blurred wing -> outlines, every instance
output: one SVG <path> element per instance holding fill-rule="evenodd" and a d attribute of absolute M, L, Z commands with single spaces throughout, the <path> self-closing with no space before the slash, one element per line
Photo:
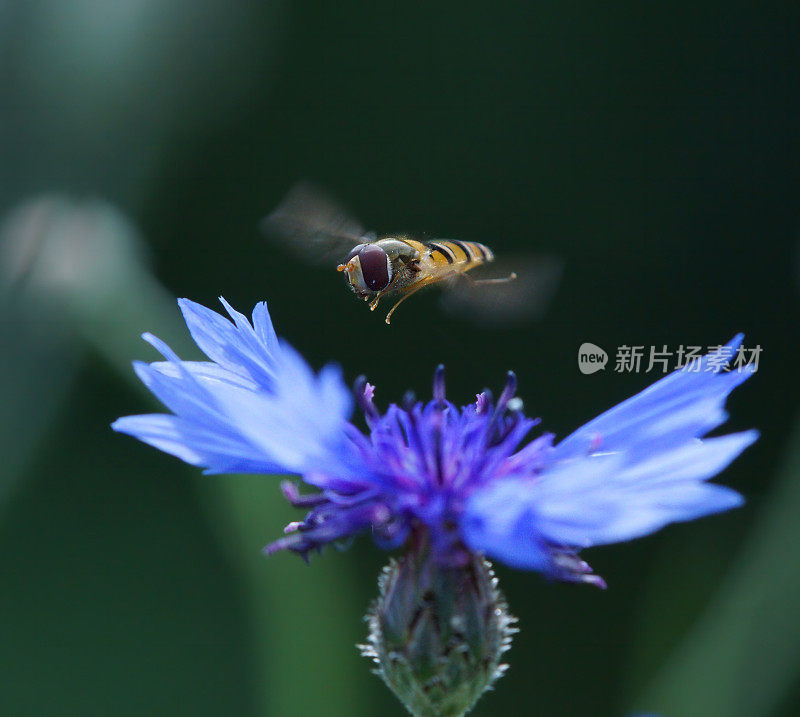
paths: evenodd
<path fill-rule="evenodd" d="M 301 183 L 294 186 L 274 211 L 261 222 L 261 229 L 267 237 L 313 263 L 329 265 L 341 261 L 353 247 L 360 243 L 374 240 L 375 236 L 366 236 L 363 227 L 333 200 L 310 184 Z"/>
<path fill-rule="evenodd" d="M 502 327 L 539 319 L 544 315 L 557 288 L 563 269 L 563 261 L 554 257 L 542 257 L 523 256 L 519 258 L 509 257 L 483 265 L 463 275 L 457 275 L 449 280 L 442 298 L 442 307 L 448 313 L 487 327 Z M 498 283 L 481 283 L 487 280 L 500 279 L 516 273 L 516 279 Z"/>

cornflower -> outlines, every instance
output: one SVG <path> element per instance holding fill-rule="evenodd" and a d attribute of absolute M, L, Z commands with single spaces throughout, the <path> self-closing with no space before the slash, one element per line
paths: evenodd
<path fill-rule="evenodd" d="M 296 474 L 314 492 L 302 493 L 292 481 L 281 484 L 286 499 L 308 513 L 285 528 L 285 535 L 263 548 L 267 554 L 286 549 L 303 555 L 367 531 L 383 550 L 406 549 L 380 576 L 380 595 L 369 613 L 370 634 L 362 652 L 375 660 L 379 673 L 411 712 L 418 715 L 464 715 L 505 667 L 500 662 L 515 629 L 487 558 L 557 580 L 607 586 L 579 555 L 581 549 L 638 538 L 674 522 L 686 521 L 739 506 L 744 500 L 735 490 L 708 482 L 758 437 L 755 430 L 703 438 L 727 419 L 723 406 L 729 393 L 753 373 L 753 367 L 725 373 L 720 357 L 733 355 L 744 339 L 740 334 L 721 349 L 667 376 L 558 441 L 548 432 L 529 439 L 540 420 L 526 417 L 515 394 L 518 381 L 511 371 L 496 401 L 489 390 L 477 394 L 475 403 L 460 408 L 446 398 L 444 367 L 435 369 L 432 400 L 420 403 L 411 394 L 381 413 L 374 401 L 375 386 L 360 378 L 351 393 L 336 366 L 330 364 L 315 374 L 299 354 L 276 336 L 265 302 L 256 305 L 251 321 L 221 300 L 232 321 L 186 298 L 178 301 L 192 337 L 209 361 L 183 361 L 156 336 L 143 335 L 166 360 L 133 364 L 139 378 L 172 413 L 121 417 L 112 426 L 211 474 L 232 473 Z M 364 415 L 366 432 L 350 421 L 356 404 Z"/>

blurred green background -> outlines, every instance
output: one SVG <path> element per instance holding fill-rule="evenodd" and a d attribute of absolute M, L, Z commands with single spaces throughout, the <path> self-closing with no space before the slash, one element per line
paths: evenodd
<path fill-rule="evenodd" d="M 148 329 L 192 357 L 173 299 L 183 295 L 212 306 L 222 294 L 243 312 L 267 298 L 277 327 L 316 367 L 337 360 L 350 380 L 367 372 L 384 404 L 411 388 L 426 396 L 434 365 L 447 364 L 450 396 L 461 403 L 516 369 L 527 408 L 560 436 L 648 384 L 654 376 L 577 371 L 577 346 L 720 344 L 740 330 L 763 349 L 758 374 L 730 400 L 731 429 L 759 427 L 763 437 L 721 479 L 747 495 L 746 508 L 585 555 L 610 584 L 608 592 L 556 584 L 498 567 L 501 583 L 522 629 L 508 658 L 512 668 L 474 714 L 619 715 L 642 709 L 668 715 L 791 715 L 800 713 L 800 435 L 797 420 L 800 137 L 800 7 L 788 2 L 741 10 L 731 4 L 461 3 L 307 3 L 193 0 L 5 0 L 0 7 L 0 210 L 7 218 L 0 246 L 2 341 L 0 371 L 0 710 L 9 715 L 120 714 L 399 715 L 403 712 L 353 646 L 364 638 L 363 616 L 385 557 L 365 538 L 344 554 L 329 550 L 306 566 L 292 554 L 263 559 L 259 549 L 298 516 L 280 497 L 277 479 L 256 476 L 208 477 L 107 428 L 120 415 L 151 411 L 154 404 L 134 383 L 129 360 L 155 356 L 137 336 Z M 297 179 L 311 179 L 341 198 L 378 231 L 416 230 L 487 243 L 498 252 L 535 252 L 562 257 L 564 277 L 543 320 L 489 331 L 439 314 L 434 291 L 403 305 L 390 329 L 347 291 L 335 271 L 307 268 L 259 236 L 257 224 Z"/>

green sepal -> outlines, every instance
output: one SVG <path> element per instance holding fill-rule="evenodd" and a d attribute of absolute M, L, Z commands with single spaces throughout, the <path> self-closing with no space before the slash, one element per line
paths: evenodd
<path fill-rule="evenodd" d="M 508 667 L 500 662 L 502 655 L 510 648 L 512 635 L 517 631 L 489 562 L 480 556 L 471 555 L 464 566 L 443 568 L 431 555 L 427 546 L 415 548 L 385 567 L 379 579 L 379 595 L 366 617 L 369 627 L 368 643 L 360 646 L 363 655 L 372 658 L 376 666 L 375 671 L 415 717 L 459 717 L 468 713 L 480 697 Z"/>

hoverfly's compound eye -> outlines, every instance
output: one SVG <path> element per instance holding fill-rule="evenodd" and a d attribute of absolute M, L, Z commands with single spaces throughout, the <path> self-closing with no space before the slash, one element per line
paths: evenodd
<path fill-rule="evenodd" d="M 346 257 L 342 263 L 346 265 L 347 263 L 367 245 L 362 243 L 357 245 L 348 253 Z"/>
<path fill-rule="evenodd" d="M 391 276 L 391 270 L 388 257 L 385 251 L 380 247 L 374 244 L 366 244 L 358 251 L 358 255 L 364 282 L 369 289 L 373 291 L 380 291 L 386 288 L 390 282 Z"/>

